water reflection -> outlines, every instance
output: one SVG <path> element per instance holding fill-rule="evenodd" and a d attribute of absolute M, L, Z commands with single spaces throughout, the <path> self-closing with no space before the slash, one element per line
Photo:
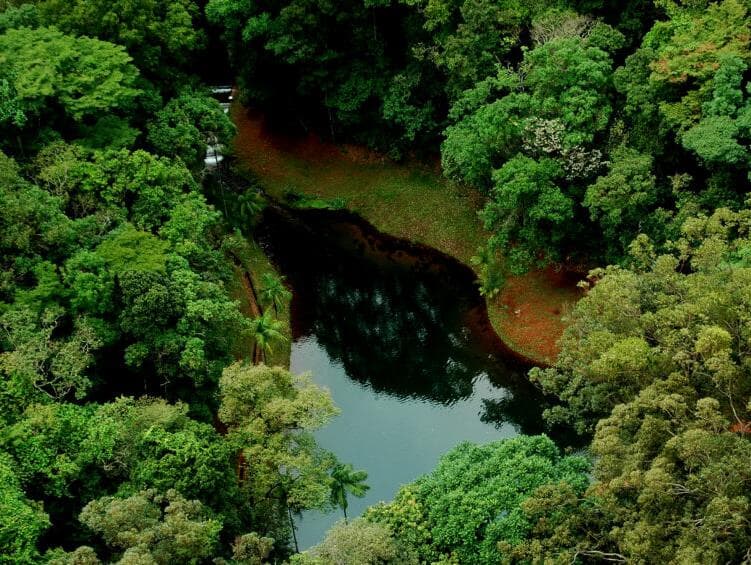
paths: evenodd
<path fill-rule="evenodd" d="M 292 312 L 294 338 L 297 342 L 312 335 L 334 363 L 341 365 L 349 378 L 379 393 L 385 393 L 404 400 L 418 399 L 449 406 L 472 395 L 476 380 L 482 376 L 498 388 L 498 394 L 483 400 L 481 421 L 499 426 L 510 423 L 519 433 L 540 433 L 543 429 L 540 417 L 543 399 L 524 377 L 526 368 L 511 357 L 489 326 L 482 301 L 473 285 L 473 277 L 466 269 L 384 238 L 341 214 L 321 211 L 290 214 L 269 210 L 259 228 L 256 236 L 286 276 L 294 292 Z"/>

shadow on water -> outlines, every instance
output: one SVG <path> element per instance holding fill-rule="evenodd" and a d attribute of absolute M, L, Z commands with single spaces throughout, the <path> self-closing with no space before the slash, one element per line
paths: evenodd
<path fill-rule="evenodd" d="M 484 301 L 477 291 L 471 270 L 437 251 L 384 236 L 358 217 L 343 211 L 294 211 L 269 207 L 256 231 L 256 238 L 286 277 L 292 290 L 293 370 L 312 370 L 315 381 L 329 387 L 343 414 L 319 434 L 320 444 L 370 472 L 373 493 L 365 501 L 356 501 L 353 510 L 393 496 L 400 485 L 430 470 L 442 454 L 462 440 L 485 441 L 521 434 L 536 434 L 545 431 L 541 416 L 547 400 L 525 379 L 529 365 L 512 354 L 494 332 L 488 320 Z M 315 543 L 337 516 L 321 520 L 304 516 L 300 532 L 305 546 Z"/>

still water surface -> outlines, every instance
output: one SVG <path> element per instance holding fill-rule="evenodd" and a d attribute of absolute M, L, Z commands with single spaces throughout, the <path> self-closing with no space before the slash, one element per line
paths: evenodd
<path fill-rule="evenodd" d="M 285 276 L 293 291 L 292 314 L 293 338 L 291 368 L 294 373 L 311 371 L 315 382 L 329 389 L 342 414 L 315 435 L 321 446 L 336 453 L 340 459 L 368 472 L 370 489 L 363 499 L 350 498 L 349 516 L 357 516 L 369 505 L 392 498 L 400 486 L 433 469 L 441 455 L 463 441 L 486 442 L 523 433 L 541 433 L 540 415 L 545 402 L 523 377 L 527 368 L 512 357 L 491 329 L 483 302 L 474 285 L 472 272 L 442 255 L 382 236 L 367 225 L 348 214 L 320 211 L 290 213 L 268 210 L 256 236 Z M 296 520 L 301 550 L 317 543 L 342 512 L 306 512 Z"/>

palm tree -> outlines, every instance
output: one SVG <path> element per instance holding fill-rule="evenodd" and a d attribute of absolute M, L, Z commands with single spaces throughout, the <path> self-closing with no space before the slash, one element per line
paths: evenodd
<path fill-rule="evenodd" d="M 278 310 L 285 302 L 291 298 L 292 294 L 283 284 L 283 277 L 278 277 L 272 273 L 266 272 L 261 277 L 261 288 L 259 297 L 262 303 L 266 305 L 272 305 L 275 315 L 278 316 Z"/>
<path fill-rule="evenodd" d="M 260 362 L 265 362 L 265 357 L 266 353 L 273 352 L 273 346 L 274 342 L 286 342 L 287 338 L 283 332 L 284 325 L 280 322 L 271 318 L 270 314 L 268 311 L 262 315 L 251 320 L 250 332 L 255 342 L 253 356 L 254 365 Z"/>
<path fill-rule="evenodd" d="M 237 208 L 239 217 L 239 221 L 243 223 L 252 224 L 255 217 L 264 207 L 265 201 L 262 195 L 257 190 L 249 190 L 240 195 L 237 199 Z"/>
<path fill-rule="evenodd" d="M 337 463 L 333 468 L 330 474 L 331 480 L 331 502 L 340 507 L 343 511 L 345 522 L 347 523 L 348 493 L 359 498 L 363 497 L 370 487 L 364 482 L 368 476 L 367 472 L 361 470 L 356 472 L 350 464 Z"/>

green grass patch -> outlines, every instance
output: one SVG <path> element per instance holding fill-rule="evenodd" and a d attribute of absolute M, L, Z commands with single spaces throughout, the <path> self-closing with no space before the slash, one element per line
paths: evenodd
<path fill-rule="evenodd" d="M 272 273 L 276 276 L 280 276 L 263 251 L 255 241 L 235 238 L 231 252 L 241 265 L 235 267 L 229 290 L 232 298 L 238 301 L 242 312 L 249 317 L 253 317 L 252 297 L 244 278 L 246 273 L 250 275 L 255 291 L 260 292 L 262 276 L 266 273 Z M 267 355 L 267 364 L 289 367 L 291 348 L 290 304 L 287 300 L 279 309 L 276 318 L 283 323 L 286 342 L 275 345 L 273 352 Z M 235 356 L 239 358 L 251 358 L 253 349 L 253 339 L 248 336 L 239 338 L 235 346 Z"/>
<path fill-rule="evenodd" d="M 241 106 L 233 107 L 233 117 L 238 128 L 234 149 L 242 168 L 250 172 L 273 197 L 285 201 L 285 195 L 294 194 L 296 206 L 314 208 L 347 208 L 360 215 L 380 231 L 405 240 L 424 244 L 454 257 L 477 272 L 477 268 L 470 260 L 488 237 L 477 214 L 485 200 L 478 191 L 448 181 L 435 170 L 423 164 L 398 164 L 357 147 L 328 145 L 313 137 L 294 140 L 277 138 L 265 130 L 262 118 L 249 116 Z M 545 271 L 518 277 L 512 277 L 500 295 L 488 301 L 489 318 L 499 335 L 513 350 L 538 363 L 549 363 L 557 354 L 556 342 L 564 327 L 561 315 L 578 297 L 575 287 L 558 285 L 556 277 Z"/>

